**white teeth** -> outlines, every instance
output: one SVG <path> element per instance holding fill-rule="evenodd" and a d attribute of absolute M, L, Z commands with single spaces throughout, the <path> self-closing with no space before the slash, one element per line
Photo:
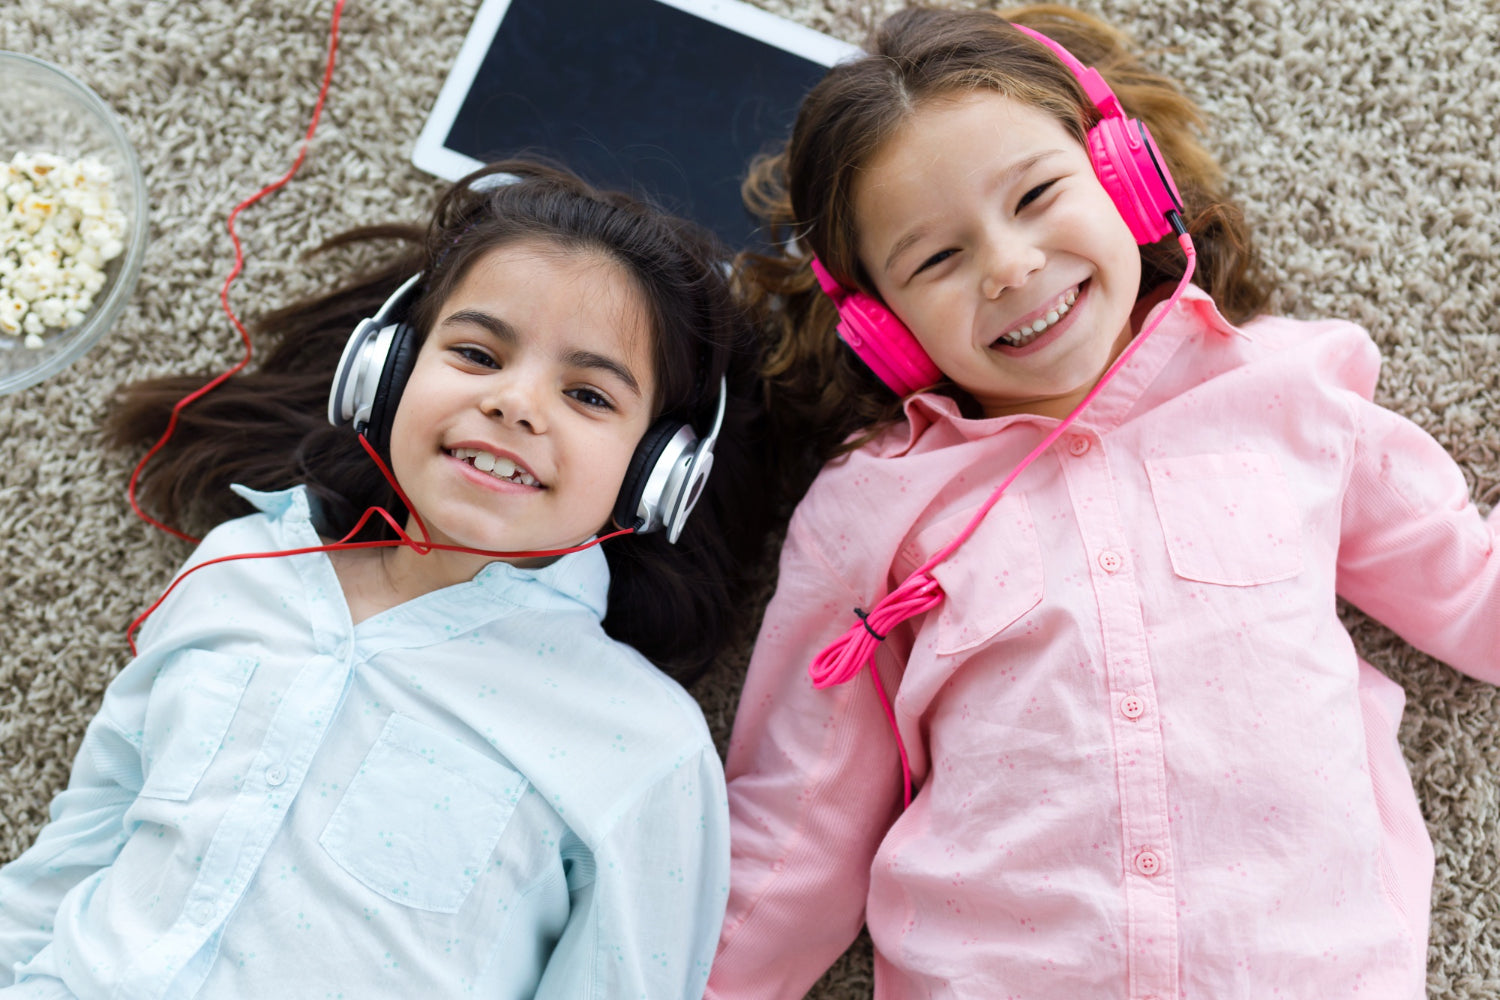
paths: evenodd
<path fill-rule="evenodd" d="M 522 469 L 511 459 L 476 449 L 468 448 L 452 449 L 451 454 L 458 459 L 469 462 L 477 469 L 498 478 L 512 481 L 530 486 L 536 486 L 540 483 L 529 473 Z"/>
<path fill-rule="evenodd" d="M 1009 346 L 1018 347 L 1026 345 L 1065 316 L 1077 298 L 1077 289 L 1069 291 L 1059 302 L 1042 317 L 1029 324 L 1023 325 L 1001 336 L 996 342 Z"/>

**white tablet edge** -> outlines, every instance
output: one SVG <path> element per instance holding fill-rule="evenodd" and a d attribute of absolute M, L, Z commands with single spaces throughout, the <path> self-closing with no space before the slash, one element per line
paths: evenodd
<path fill-rule="evenodd" d="M 444 146 L 445 140 L 512 0 L 483 0 L 457 57 L 413 147 L 411 161 L 418 169 L 453 182 L 483 165 L 480 161 Z M 859 52 L 858 47 L 738 0 L 652 0 L 696 15 L 828 67 Z"/>

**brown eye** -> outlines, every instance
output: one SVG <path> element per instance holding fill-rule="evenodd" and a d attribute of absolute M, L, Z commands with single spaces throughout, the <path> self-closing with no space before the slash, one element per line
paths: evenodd
<path fill-rule="evenodd" d="M 613 410 L 613 405 L 609 399 L 592 389 L 585 387 L 567 391 L 568 395 L 589 408 L 604 410 Z"/>
<path fill-rule="evenodd" d="M 1056 181 L 1048 181 L 1031 189 L 1024 194 L 1017 207 L 1018 211 L 1026 207 L 1044 194 Z"/>
<path fill-rule="evenodd" d="M 464 361 L 477 367 L 499 369 L 499 363 L 491 354 L 480 348 L 470 345 L 459 345 L 451 348 L 452 352 Z"/>
<path fill-rule="evenodd" d="M 951 256 L 958 251 L 951 249 L 946 249 L 930 256 L 919 265 L 913 275 L 919 274 L 927 269 L 940 263 Z"/>

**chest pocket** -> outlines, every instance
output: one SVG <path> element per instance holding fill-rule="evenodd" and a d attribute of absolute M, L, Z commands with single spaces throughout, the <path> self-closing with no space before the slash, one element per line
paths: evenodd
<path fill-rule="evenodd" d="M 201 650 L 187 650 L 171 658 L 153 683 L 142 737 L 144 778 L 140 795 L 183 802 L 191 796 L 207 768 L 220 749 L 255 668 L 255 659 L 229 656 Z"/>
<path fill-rule="evenodd" d="M 1174 572 L 1185 579 L 1229 586 L 1252 586 L 1291 578 L 1301 573 L 1303 562 L 1300 521 L 1290 485 L 1273 455 L 1255 453 L 1229 453 L 1146 460 L 1153 497 Z"/>
<path fill-rule="evenodd" d="M 324 851 L 343 869 L 370 890 L 390 900 L 418 909 L 447 913 L 456 912 L 478 880 L 528 783 L 520 773 L 448 736 L 394 713 L 351 781 L 319 839 Z"/>
<path fill-rule="evenodd" d="M 947 596 L 937 610 L 936 651 L 942 655 L 968 651 L 992 639 L 1039 604 L 1043 595 L 1043 576 L 1040 551 L 1034 522 L 1024 494 L 1002 496 L 971 535 L 954 553 L 931 570 Z M 907 573 L 948 545 L 972 521 L 976 507 L 931 524 L 901 551 Z"/>

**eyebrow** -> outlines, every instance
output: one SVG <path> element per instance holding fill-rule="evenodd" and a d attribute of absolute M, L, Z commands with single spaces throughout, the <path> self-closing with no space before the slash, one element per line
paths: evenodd
<path fill-rule="evenodd" d="M 638 380 L 624 364 L 604 354 L 580 348 L 565 351 L 560 360 L 568 367 L 598 370 L 612 374 L 628 387 L 635 395 L 641 396 L 642 392 Z M 481 327 L 497 339 L 508 345 L 517 344 L 521 339 L 521 335 L 515 327 L 500 317 L 480 310 L 464 309 L 441 319 L 439 326 L 461 323 L 470 323 Z"/>
<path fill-rule="evenodd" d="M 631 371 L 622 364 L 607 356 L 581 349 L 575 349 L 564 353 L 563 360 L 570 367 L 600 370 L 612 373 L 637 396 L 642 395 L 638 382 Z"/>
<path fill-rule="evenodd" d="M 1049 149 L 1041 151 L 1016 162 L 1007 167 L 996 179 L 994 183 L 995 188 L 1006 186 L 1044 160 L 1061 153 L 1059 149 Z M 926 230 L 920 226 L 899 238 L 887 254 L 881 270 L 887 274 L 897 258 L 908 250 L 926 235 Z"/>

